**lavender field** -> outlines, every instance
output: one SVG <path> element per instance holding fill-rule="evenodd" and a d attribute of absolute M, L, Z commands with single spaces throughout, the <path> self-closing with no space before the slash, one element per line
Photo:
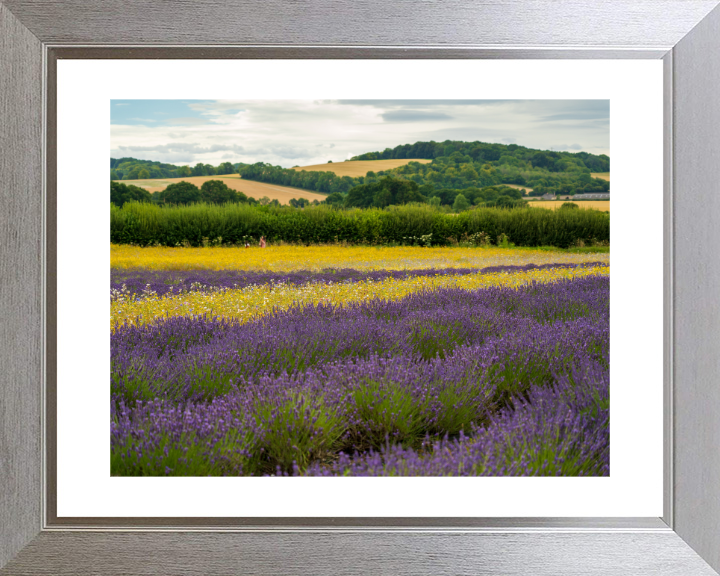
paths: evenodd
<path fill-rule="evenodd" d="M 515 476 L 609 476 L 609 266 L 594 255 L 578 256 L 575 262 L 534 262 L 531 253 L 521 262 L 515 253 L 513 264 L 485 266 L 374 269 L 359 266 L 311 271 L 311 267 L 271 271 L 235 268 L 182 270 L 154 269 L 141 260 L 131 267 L 113 268 L 111 276 L 111 474 L 116 475 L 181 475 L 437 476 L 458 475 Z"/>

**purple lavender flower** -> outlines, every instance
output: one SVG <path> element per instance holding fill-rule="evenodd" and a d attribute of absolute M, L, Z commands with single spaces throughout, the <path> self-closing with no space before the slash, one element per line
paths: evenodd
<path fill-rule="evenodd" d="M 518 288 L 488 288 L 472 291 L 445 289 L 412 294 L 400 301 L 374 301 L 338 307 L 323 304 L 299 306 L 243 324 L 225 319 L 171 317 L 142 326 L 120 326 L 111 336 L 111 471 L 121 475 L 291 474 L 336 475 L 608 475 L 609 466 L 609 278 L 597 276 Z"/>
<path fill-rule="evenodd" d="M 328 269 L 321 272 L 305 271 L 281 272 L 261 272 L 242 270 L 156 270 L 140 268 L 111 268 L 111 294 L 125 293 L 126 297 L 140 298 L 149 291 L 160 296 L 171 293 L 243 288 L 250 286 L 279 284 L 298 285 L 316 282 L 330 282 L 337 283 L 366 281 L 364 280 L 380 281 L 388 278 L 403 279 L 415 277 L 525 271 L 535 269 L 589 267 L 606 265 L 600 262 L 578 264 L 554 264 L 514 266 L 497 266 L 480 269 L 474 268 L 443 268 L 391 271 L 360 271 L 352 269 Z"/>

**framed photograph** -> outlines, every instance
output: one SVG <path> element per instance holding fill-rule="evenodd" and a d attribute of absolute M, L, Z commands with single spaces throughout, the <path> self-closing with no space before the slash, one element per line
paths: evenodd
<path fill-rule="evenodd" d="M 459 2 L 451 6 L 413 3 L 299 7 L 275 3 L 228 2 L 197 5 L 186 11 L 159 2 L 45 3 L 0 1 L 0 84 L 3 200 L 0 224 L 2 379 L 0 398 L 0 574 L 206 574 L 471 573 L 496 574 L 717 574 L 720 569 L 720 432 L 715 299 L 720 282 L 713 249 L 720 239 L 713 219 L 720 118 L 720 11 L 717 0 L 602 3 Z M 583 297 L 566 295 L 565 326 L 576 336 L 507 352 L 558 363 L 553 394 L 499 387 L 502 378 L 451 389 L 402 364 L 404 353 L 438 358 L 436 370 L 463 370 L 462 349 L 440 350 L 449 336 L 409 340 L 350 317 L 349 351 L 362 339 L 403 353 L 344 361 L 337 332 L 329 360 L 309 376 L 230 371 L 244 383 L 215 378 L 210 401 L 196 371 L 223 371 L 174 354 L 162 365 L 130 350 L 153 330 L 167 330 L 146 303 L 173 285 L 193 314 L 218 312 L 206 299 L 231 288 L 246 290 L 225 318 L 261 317 L 272 304 L 279 323 L 308 324 L 255 287 L 271 284 L 318 307 L 314 359 L 333 330 L 322 307 L 356 298 L 360 317 L 371 307 L 361 289 L 417 293 L 413 318 L 393 322 L 458 329 L 500 322 L 498 310 L 482 312 L 451 290 L 466 283 L 510 297 L 492 284 L 498 272 L 538 292 L 552 274 L 557 286 L 583 285 Z M 224 234 L 139 237 L 125 224 L 131 210 L 177 211 L 199 199 L 220 219 L 220 210 L 324 218 L 362 208 L 401 222 L 412 209 L 456 232 L 431 237 L 397 225 L 360 243 L 396 246 L 350 257 L 343 238 L 297 237 L 266 224 Z M 474 225 L 483 213 L 604 194 L 609 190 L 609 157 L 613 157 L 613 217 L 582 209 L 595 232 L 559 239 L 565 260 L 527 261 L 502 228 L 490 235 Z M 548 420 L 560 405 L 580 415 L 563 423 L 572 444 L 535 461 L 508 439 L 513 418 Z M 152 403 L 182 379 L 183 423 L 201 440 L 169 447 L 197 451 L 197 457 L 149 451 L 142 434 L 168 431 L 176 407 Z M 240 364 L 248 367 L 278 337 L 270 319 L 261 338 L 241 326 L 200 324 L 183 330 L 235 330 L 233 355 L 248 341 L 266 341 Z M 162 250 L 206 259 L 148 275 L 132 266 L 165 256 Z M 569 353 L 586 368 L 567 405 L 558 373 Z M 111 314 L 113 389 L 107 389 L 107 265 L 113 265 Z M 530 325 L 502 316 L 504 344 L 522 340 Z M 498 354 L 498 345 L 484 331 L 467 362 Z M 228 447 L 222 401 L 246 439 Z M 288 362 L 303 358 L 308 337 L 285 342 Z M 325 285 L 319 301 L 306 290 L 309 260 L 318 265 L 310 281 Z M 116 243 L 158 246 L 123 254 L 118 244 L 107 254 L 107 229 Z M 107 144 L 111 150 L 113 210 L 107 214 Z M 208 268 L 208 258 L 233 260 L 198 280 L 193 270 Z M 444 317 L 421 318 L 436 290 Z M 445 246 L 466 269 L 426 255 Z M 608 272 L 610 228 L 615 248 L 612 285 Z M 108 401 L 112 406 L 112 446 L 107 443 Z M 353 370 L 381 375 L 374 380 L 354 378 Z M 204 412 L 212 411 L 212 434 L 207 433 Z"/>

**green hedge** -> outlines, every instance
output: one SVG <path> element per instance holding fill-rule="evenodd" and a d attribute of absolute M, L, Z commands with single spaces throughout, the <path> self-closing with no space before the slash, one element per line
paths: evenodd
<path fill-rule="evenodd" d="M 519 246 L 555 246 L 565 248 L 577 241 L 609 241 L 610 214 L 592 210 L 550 210 L 538 208 L 512 209 L 483 208 L 455 214 L 445 214 L 427 206 L 400 206 L 383 210 L 372 209 L 341 211 L 325 206 L 307 207 L 303 209 L 235 204 L 218 205 L 198 204 L 180 207 L 160 207 L 149 204 L 129 202 L 121 208 L 111 205 L 111 242 L 121 244 L 177 246 L 187 244 L 198 247 L 205 243 L 242 244 L 245 239 L 255 241 L 264 235 L 269 242 L 314 243 L 346 242 L 352 244 L 410 243 L 406 238 L 432 234 L 432 245 L 443 245 L 459 241 L 477 232 L 486 232 L 494 243 L 500 234 L 505 233 L 511 242 Z"/>

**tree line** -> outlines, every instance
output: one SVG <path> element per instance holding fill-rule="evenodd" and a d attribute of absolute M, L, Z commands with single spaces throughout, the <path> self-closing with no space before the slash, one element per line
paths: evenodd
<path fill-rule="evenodd" d="M 400 179 L 390 176 L 386 176 L 378 181 L 353 187 L 347 194 L 332 193 L 321 202 L 315 200 L 311 202 L 304 198 L 294 198 L 289 201 L 290 206 L 300 208 L 312 205 L 326 204 L 336 209 L 371 208 L 383 208 L 414 203 L 425 203 L 447 212 L 452 211 L 459 212 L 472 208 L 494 207 L 509 208 L 520 208 L 528 206 L 520 190 L 501 185 L 482 188 L 452 189 L 435 189 L 427 185 L 419 186 L 413 181 Z M 212 204 L 243 203 L 280 206 L 278 199 L 271 200 L 267 197 L 257 200 L 231 188 L 222 180 L 208 180 L 199 187 L 186 181 L 171 184 L 163 191 L 150 193 L 139 186 L 111 181 L 111 202 L 120 208 L 129 201 L 148 202 L 160 205 L 187 205 L 200 202 Z"/>
<path fill-rule="evenodd" d="M 420 186 L 412 180 L 403 180 L 388 175 L 378 181 L 353 187 L 346 195 L 335 193 L 328 195 L 324 202 L 338 208 L 383 208 L 393 205 L 402 205 L 412 203 L 426 203 L 436 207 L 442 207 L 458 212 L 474 207 L 504 207 L 508 208 L 523 207 L 527 206 L 521 191 L 511 187 L 500 185 L 482 188 L 472 187 L 464 189 L 436 189 L 426 184 Z"/>
<path fill-rule="evenodd" d="M 461 190 L 443 189 L 435 190 L 427 186 L 419 187 L 415 182 L 387 176 L 376 182 L 357 186 L 351 189 L 347 195 L 337 193 L 329 194 L 323 202 L 311 201 L 303 198 L 289 200 L 290 205 L 297 208 L 313 205 L 326 204 L 338 209 L 365 208 L 383 208 L 394 205 L 402 205 L 412 203 L 427 203 L 435 207 L 450 206 L 457 212 L 473 207 L 522 207 L 526 205 L 520 191 L 506 186 L 495 186 L 482 189 L 472 188 Z M 257 200 L 231 188 L 222 180 L 208 180 L 199 187 L 186 181 L 169 184 L 165 190 L 151 193 L 143 188 L 134 185 L 111 181 L 110 190 L 111 203 L 119 207 L 130 201 L 147 202 L 162 205 L 187 205 L 200 202 L 212 204 L 240 203 L 281 205 L 277 199 L 262 198 Z"/>
<path fill-rule="evenodd" d="M 412 181 L 421 186 L 428 186 L 436 190 L 468 190 L 464 195 L 475 194 L 469 189 L 480 189 L 505 184 L 514 184 L 534 189 L 529 195 L 538 196 L 545 194 L 609 193 L 609 181 L 591 177 L 591 172 L 608 172 L 610 168 L 609 157 L 582 152 L 573 153 L 537 150 L 513 144 L 508 145 L 447 140 L 443 142 L 419 142 L 388 148 L 381 152 L 370 152 L 353 158 L 353 160 L 369 160 L 407 158 L 423 158 L 432 160 L 426 164 L 415 162 L 390 170 L 374 172 L 358 177 L 340 176 L 330 171 L 310 171 L 286 169 L 261 162 L 250 164 L 224 162 L 217 166 L 199 163 L 194 166 L 180 166 L 130 158 L 111 159 L 111 180 L 125 180 L 222 175 L 238 172 L 245 179 L 293 187 L 326 194 L 348 194 L 353 187 L 374 184 L 386 176 Z M 445 194 L 423 193 L 426 197 L 439 196 L 443 205 L 453 206 L 454 200 Z"/>
<path fill-rule="evenodd" d="M 127 180 L 173 178 L 196 176 L 206 176 L 233 174 L 245 164 L 239 163 L 224 162 L 216 166 L 202 163 L 198 163 L 191 167 L 187 165 L 179 166 L 154 161 L 140 160 L 128 157 L 129 158 L 110 159 L 110 180 Z"/>
<path fill-rule="evenodd" d="M 199 203 L 215 204 L 240 203 L 255 204 L 263 206 L 280 206 L 279 200 L 263 197 L 257 200 L 229 187 L 222 180 L 208 180 L 198 187 L 192 183 L 185 181 L 170 184 L 164 190 L 151 193 L 143 188 L 134 185 L 111 181 L 110 188 L 110 200 L 116 207 L 120 207 L 129 202 L 151 203 L 160 206 L 184 206 Z M 320 205 L 319 201 L 315 200 L 311 202 L 304 198 L 297 199 L 293 198 L 289 202 L 291 206 L 299 208 L 312 205 Z"/>
<path fill-rule="evenodd" d="M 469 150 L 475 157 L 456 149 L 447 156 L 435 156 L 430 163 L 410 162 L 406 165 L 383 171 L 368 171 L 365 176 L 354 177 L 340 176 L 328 171 L 307 171 L 283 168 L 260 162 L 240 168 L 239 173 L 245 179 L 295 187 L 322 193 L 347 195 L 354 187 L 374 184 L 386 176 L 414 182 L 421 187 L 428 187 L 433 190 L 459 190 L 480 189 L 505 184 L 512 184 L 532 188 L 530 195 L 539 196 L 547 193 L 571 195 L 581 193 L 609 193 L 609 181 L 592 177 L 588 164 L 599 171 L 609 171 L 609 158 L 603 155 L 597 156 L 583 152 L 575 154 L 532 150 L 514 145 L 486 144 L 479 147 L 486 152 L 480 154 L 474 149 Z M 487 153 L 487 147 L 498 152 L 494 148 L 512 149 L 514 153 L 493 154 Z M 442 150 L 446 151 L 459 144 L 462 150 L 472 143 L 452 142 L 452 146 L 446 146 Z M 439 195 L 443 204 L 452 206 L 454 199 Z M 355 158 L 366 160 L 378 159 L 363 155 Z M 422 193 L 428 197 L 437 195 L 431 191 Z M 498 158 L 489 161 L 484 156 Z M 425 146 L 436 143 L 417 143 Z M 383 156 L 393 156 L 389 153 Z"/>
<path fill-rule="evenodd" d="M 311 171 L 288 169 L 259 162 L 254 164 L 241 167 L 239 173 L 243 179 L 258 181 L 292 187 L 323 193 L 346 193 L 355 186 L 365 183 L 365 178 L 361 177 L 339 176 L 329 171 Z"/>
<path fill-rule="evenodd" d="M 183 181 L 169 185 L 162 191 L 151 193 L 140 187 L 120 182 L 110 181 L 110 198 L 111 204 L 121 207 L 128 202 L 144 202 L 157 204 L 184 205 L 201 202 L 215 204 L 256 202 L 253 198 L 249 198 L 242 192 L 233 190 L 220 180 L 207 180 L 200 188 L 189 182 Z"/>
<path fill-rule="evenodd" d="M 525 164 L 529 162 L 535 167 L 546 168 L 551 171 L 558 172 L 567 171 L 568 167 L 575 165 L 586 168 L 591 172 L 610 172 L 610 158 L 606 155 L 596 155 L 585 152 L 574 153 L 538 150 L 514 144 L 505 145 L 492 143 L 456 141 L 447 140 L 443 142 L 431 141 L 400 145 L 394 148 L 387 148 L 381 152 L 370 152 L 351 158 L 351 160 L 374 160 L 415 158 L 422 159 L 435 159 L 441 157 L 449 157 L 456 153 L 467 156 L 474 162 L 520 163 Z"/>

